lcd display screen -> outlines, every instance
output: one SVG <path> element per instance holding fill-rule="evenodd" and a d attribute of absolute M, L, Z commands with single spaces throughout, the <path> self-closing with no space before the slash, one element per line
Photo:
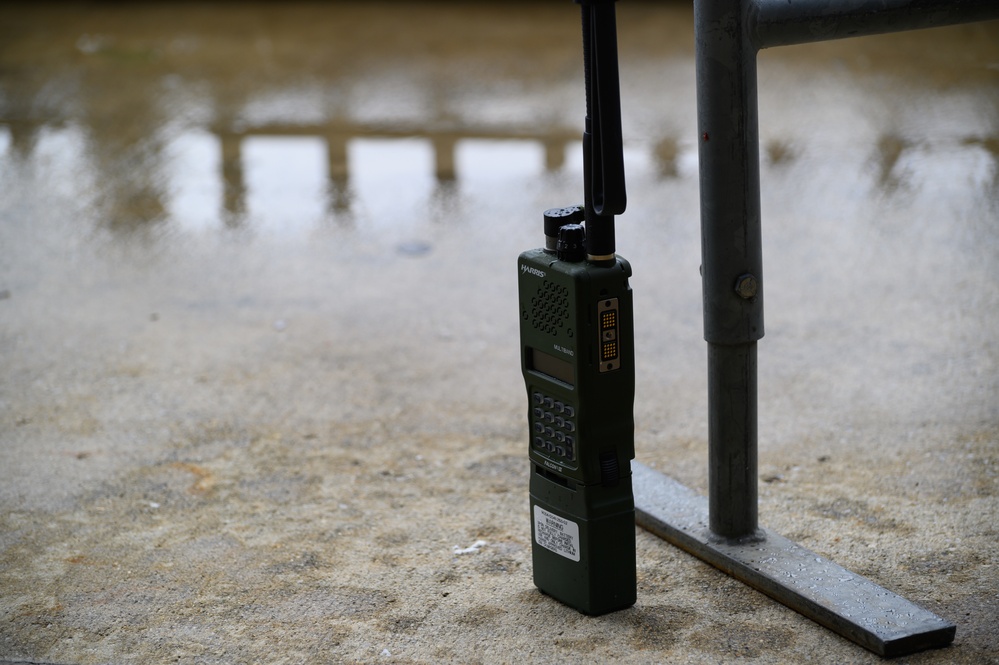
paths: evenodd
<path fill-rule="evenodd" d="M 570 362 L 532 348 L 528 346 L 526 355 L 529 369 L 547 376 L 569 385 L 573 386 L 575 381 L 574 366 Z"/>

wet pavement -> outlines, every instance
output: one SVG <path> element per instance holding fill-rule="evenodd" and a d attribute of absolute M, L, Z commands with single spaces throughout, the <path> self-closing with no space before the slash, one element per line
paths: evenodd
<path fill-rule="evenodd" d="M 728 662 L 875 662 L 879 659 L 642 531 L 638 533 L 639 601 L 634 608 L 600 618 L 583 617 L 538 594 L 531 583 L 526 458 L 526 404 L 518 365 L 515 260 L 520 250 L 541 245 L 541 211 L 581 199 L 580 141 L 583 95 L 577 9 L 568 1 L 517 4 L 362 2 L 351 3 L 27 5 L 0 12 L 0 660 L 55 663 L 196 662 Z M 999 458 L 999 23 L 991 23 L 764 51 L 759 70 L 767 334 L 760 344 L 760 523 L 957 623 L 954 646 L 904 659 L 913 663 L 997 663 Z M 705 351 L 701 333 L 693 29 L 687 5 L 621 2 L 618 8 L 629 208 L 618 220 L 618 250 L 633 263 L 637 338 L 637 458 L 703 493 L 707 487 Z"/>

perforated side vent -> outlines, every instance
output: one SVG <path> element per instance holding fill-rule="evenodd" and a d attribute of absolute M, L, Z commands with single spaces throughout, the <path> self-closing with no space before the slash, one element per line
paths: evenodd
<path fill-rule="evenodd" d="M 568 304 L 568 288 L 544 279 L 535 296 L 531 298 L 531 306 L 530 317 L 532 326 L 538 331 L 557 336 L 563 331 L 571 336 L 571 330 L 564 328 L 569 317 Z"/>

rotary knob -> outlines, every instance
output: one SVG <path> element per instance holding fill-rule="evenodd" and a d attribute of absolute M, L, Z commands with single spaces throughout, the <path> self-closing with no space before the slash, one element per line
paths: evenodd
<path fill-rule="evenodd" d="M 565 224 L 559 230 L 556 251 L 558 259 L 563 261 L 576 262 L 582 261 L 586 258 L 585 239 L 585 232 L 583 226 L 579 224 Z"/>

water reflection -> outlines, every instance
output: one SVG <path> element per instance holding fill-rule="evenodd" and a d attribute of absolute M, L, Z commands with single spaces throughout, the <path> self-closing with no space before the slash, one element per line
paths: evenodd
<path fill-rule="evenodd" d="M 897 168 L 900 159 L 905 151 L 913 145 L 903 137 L 890 133 L 881 135 L 877 142 L 877 150 L 874 158 L 877 162 L 878 170 L 877 181 L 880 187 L 888 193 L 894 193 L 907 178 L 901 170 Z"/>
<path fill-rule="evenodd" d="M 0 149 L 4 168 L 50 168 L 45 151 L 62 144 L 82 163 L 62 175 L 102 228 L 126 231 L 167 222 L 191 231 L 238 226 L 292 234 L 327 223 L 376 229 L 396 224 L 414 211 L 430 211 L 440 201 L 508 181 L 529 182 L 550 174 L 578 175 L 581 90 L 576 25 L 561 12 L 545 6 L 529 16 L 492 15 L 482 8 L 462 9 L 479 18 L 463 32 L 439 25 L 407 7 L 389 17 L 353 5 L 306 12 L 294 8 L 287 23 L 260 26 L 257 8 L 226 7 L 203 15 L 204 25 L 181 20 L 193 8 L 180 6 L 177 17 L 155 26 L 140 10 L 103 8 L 96 16 L 18 14 L 22 32 L 0 52 Z M 830 158 L 825 148 L 852 139 L 867 145 L 843 157 L 840 172 L 862 172 L 871 179 L 864 185 L 879 197 L 896 197 L 957 172 L 993 201 L 999 188 L 999 97 L 992 77 L 973 68 L 963 88 L 953 83 L 964 69 L 947 64 L 946 86 L 937 86 L 933 79 L 884 87 L 890 69 L 860 77 L 822 76 L 823 64 L 788 62 L 761 79 L 761 103 L 778 111 L 762 114 L 763 164 L 800 181 L 808 178 L 812 161 Z M 690 33 L 689 10 L 671 7 L 620 15 L 628 177 L 644 184 L 679 182 L 696 187 L 696 130 L 690 89 L 691 53 L 663 43 L 662 35 Z M 819 120 L 781 117 L 780 107 L 799 109 L 811 97 L 839 110 Z M 970 46 L 968 61 L 992 59 L 991 29 Z M 398 42 L 386 26 L 418 21 L 407 42 Z M 961 48 L 960 40 L 947 36 L 941 49 Z M 673 81 L 666 100 L 655 83 Z"/>
<path fill-rule="evenodd" d="M 537 133 L 526 129 L 507 131 L 487 128 L 445 127 L 439 130 L 422 127 L 355 125 L 338 122 L 319 126 L 298 124 L 280 125 L 275 123 L 233 130 L 215 128 L 211 131 L 220 151 L 220 174 L 224 189 L 223 217 L 229 225 L 239 225 L 246 217 L 259 218 L 284 212 L 265 210 L 266 201 L 290 195 L 297 200 L 329 199 L 321 206 L 328 215 L 343 221 L 359 214 L 386 221 L 397 216 L 404 205 L 417 203 L 414 190 L 452 191 L 451 184 L 461 177 L 468 182 L 501 179 L 517 174 L 536 175 L 542 171 L 555 172 L 565 167 L 567 151 L 579 153 L 577 133 L 568 128 L 549 128 Z M 326 180 L 324 187 L 311 186 L 311 194 L 304 193 L 305 181 L 319 176 Z M 246 169 L 255 169 L 258 175 L 255 180 Z M 382 205 L 391 202 L 390 210 Z M 256 202 L 248 205 L 248 197 Z"/>
<path fill-rule="evenodd" d="M 205 130 L 191 129 L 174 138 L 170 151 L 170 161 L 167 169 L 172 175 L 170 210 L 171 216 L 178 224 L 190 229 L 205 229 L 215 225 L 218 215 L 218 211 L 222 209 L 223 191 L 228 195 L 228 189 L 222 185 L 231 177 L 227 169 L 236 168 L 240 170 L 239 180 L 242 181 L 242 164 L 240 158 L 232 162 L 226 160 L 225 144 L 220 142 L 216 136 Z M 240 218 L 245 212 L 242 207 L 246 192 L 240 192 L 236 199 Z"/>

